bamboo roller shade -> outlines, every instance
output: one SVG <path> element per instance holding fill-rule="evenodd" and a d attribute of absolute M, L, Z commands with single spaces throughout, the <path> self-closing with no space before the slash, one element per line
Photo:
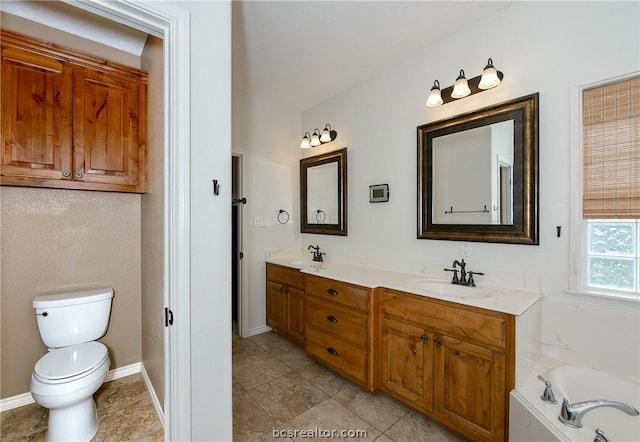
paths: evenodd
<path fill-rule="evenodd" d="M 584 219 L 605 218 L 632 219 L 640 218 L 640 75 L 627 79 L 583 91 L 583 215 Z"/>

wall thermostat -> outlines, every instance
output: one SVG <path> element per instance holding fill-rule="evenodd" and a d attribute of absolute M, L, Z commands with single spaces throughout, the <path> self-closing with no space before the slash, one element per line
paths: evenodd
<path fill-rule="evenodd" d="M 378 184 L 369 186 L 370 203 L 387 202 L 389 199 L 389 184 Z"/>

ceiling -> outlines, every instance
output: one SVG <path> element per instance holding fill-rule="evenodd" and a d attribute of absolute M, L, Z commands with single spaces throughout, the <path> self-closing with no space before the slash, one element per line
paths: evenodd
<path fill-rule="evenodd" d="M 310 1 L 232 0 L 233 91 L 263 97 L 295 111 L 303 111 L 337 94 L 409 56 L 421 48 L 434 44 L 468 25 L 501 9 L 511 6 L 515 1 L 428 1 L 424 0 L 368 1 L 362 0 Z M 140 56 L 147 34 L 95 16 L 61 1 L 0 1 L 0 10 Z"/>
<path fill-rule="evenodd" d="M 423 47 L 430 45 L 482 18 L 512 5 L 512 1 L 259 1 L 235 0 L 233 4 L 233 90 L 274 100 L 294 110 L 304 110 L 375 74 L 385 67 L 401 60 Z"/>

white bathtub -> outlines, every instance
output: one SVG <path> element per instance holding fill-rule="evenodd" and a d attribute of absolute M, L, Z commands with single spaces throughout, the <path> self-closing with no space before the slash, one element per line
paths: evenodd
<path fill-rule="evenodd" d="M 618 400 L 626 402 L 640 410 L 640 386 L 637 381 L 619 378 L 606 373 L 591 369 L 577 366 L 561 365 L 557 361 L 545 360 L 538 365 L 531 376 L 523 384 L 512 391 L 510 397 L 509 440 L 516 442 L 577 441 L 593 442 L 596 428 L 601 428 L 611 442 L 640 442 L 640 416 L 630 416 L 619 410 L 611 408 L 597 408 L 586 413 L 582 420 L 583 427 L 578 429 L 568 427 L 557 420 L 561 409 L 562 398 L 566 398 L 572 403 L 598 399 Z M 544 383 L 536 378 L 539 373 L 552 384 L 558 404 L 548 404 L 542 401 L 540 397 L 544 390 Z"/>

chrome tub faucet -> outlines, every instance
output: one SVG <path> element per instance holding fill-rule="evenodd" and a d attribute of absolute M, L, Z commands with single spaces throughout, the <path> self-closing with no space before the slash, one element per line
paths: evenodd
<path fill-rule="evenodd" d="M 631 416 L 638 416 L 640 413 L 635 407 L 625 402 L 620 401 L 600 399 L 581 402 L 570 404 L 568 399 L 564 398 L 562 404 L 561 413 L 558 417 L 559 420 L 566 425 L 575 428 L 581 428 L 582 426 L 581 420 L 586 413 L 596 408 L 605 407 L 615 408 L 622 411 Z"/>

